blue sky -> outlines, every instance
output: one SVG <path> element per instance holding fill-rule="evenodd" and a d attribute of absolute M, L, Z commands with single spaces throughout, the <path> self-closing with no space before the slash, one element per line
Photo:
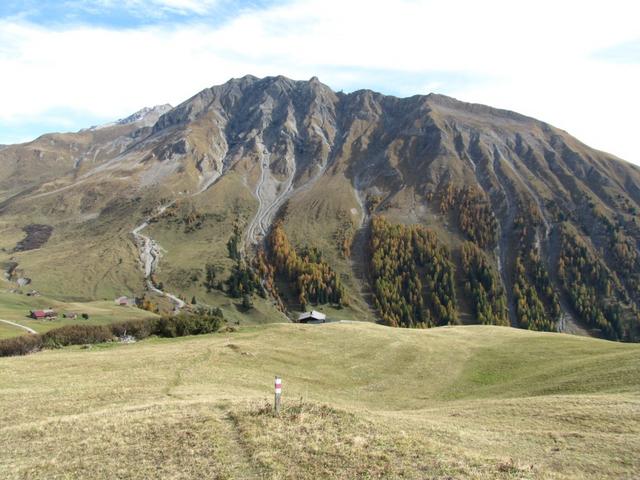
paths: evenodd
<path fill-rule="evenodd" d="M 640 9 L 632 0 L 610 0 L 605 3 L 587 0 L 516 2 L 505 0 L 401 0 L 390 1 L 338 0 L 258 0 L 234 2 L 227 0 L 3 0 L 0 9 L 0 144 L 24 141 L 50 131 L 71 131 L 123 117 L 145 106 L 166 103 L 177 104 L 206 87 L 250 73 L 259 76 L 282 74 L 299 80 L 316 76 L 336 90 L 352 91 L 364 87 L 400 96 L 435 92 L 513 110 L 545 120 L 572 133 L 586 143 L 640 164 L 640 154 L 635 139 L 637 124 L 634 113 L 640 110 L 640 30 L 637 26 Z"/>
<path fill-rule="evenodd" d="M 211 25 L 219 25 L 240 12 L 250 10 L 257 10 L 278 4 L 278 0 L 253 0 L 239 1 L 219 0 L 215 1 L 207 0 L 165 0 L 85 0 L 4 0 L 0 6 L 0 17 L 24 21 L 53 28 L 64 28 L 70 25 L 90 25 L 118 29 L 130 29 L 159 24 L 172 25 L 188 24 L 196 21 L 205 22 Z"/>

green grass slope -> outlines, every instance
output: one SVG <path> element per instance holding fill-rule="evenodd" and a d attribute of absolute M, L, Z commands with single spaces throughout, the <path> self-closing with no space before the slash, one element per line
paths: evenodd
<path fill-rule="evenodd" d="M 134 307 L 117 306 L 113 301 L 67 302 L 44 296 L 38 296 L 34 297 L 25 295 L 0 291 L 0 319 L 10 321 L 28 327 L 40 333 L 44 333 L 49 330 L 70 324 L 97 325 L 129 320 L 153 317 L 157 317 L 156 314 Z M 53 308 L 60 315 L 54 320 L 36 320 L 28 317 L 29 310 Z M 25 330 L 0 322 L 0 339 L 27 334 Z M 80 315 L 85 312 L 89 315 L 89 319 L 68 319 L 61 317 L 64 312 L 74 312 Z"/>
<path fill-rule="evenodd" d="M 248 327 L 238 332 L 169 340 L 157 339 L 130 345 L 97 346 L 89 350 L 68 349 L 0 360 L 0 475 L 4 478 L 543 478 L 632 478 L 640 469 L 640 346 L 555 334 L 536 333 L 508 328 L 479 326 L 413 330 L 392 329 L 365 323 L 342 323 L 319 326 L 280 324 Z M 274 374 L 283 377 L 283 413 L 277 418 L 270 413 Z"/>

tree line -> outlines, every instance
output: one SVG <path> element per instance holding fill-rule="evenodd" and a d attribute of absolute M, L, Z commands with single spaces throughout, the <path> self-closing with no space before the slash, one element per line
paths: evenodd
<path fill-rule="evenodd" d="M 461 260 L 462 268 L 465 278 L 464 286 L 465 292 L 470 298 L 472 302 L 473 313 L 479 323 L 493 325 L 509 325 L 508 313 L 506 297 L 500 279 L 491 265 L 485 252 L 472 242 L 468 241 L 461 245 Z"/>
<path fill-rule="evenodd" d="M 607 338 L 620 340 L 623 336 L 620 305 L 615 299 L 619 287 L 609 273 L 603 262 L 590 252 L 585 242 L 567 227 L 563 226 L 561 232 L 561 243 L 558 273 L 560 279 L 573 307 L 581 318 L 587 325 L 600 329 Z M 609 300 L 613 297 L 614 301 Z"/>
<path fill-rule="evenodd" d="M 530 197 L 521 197 L 517 205 L 518 212 L 514 220 L 514 233 L 517 244 L 515 267 L 515 275 L 513 291 L 516 305 L 516 315 L 519 327 L 532 330 L 556 331 L 561 312 L 558 295 L 552 286 L 547 269 L 541 259 L 540 245 L 538 228 L 543 225 L 543 217 L 536 203 Z"/>
<path fill-rule="evenodd" d="M 453 184 L 449 184 L 440 191 L 440 212 L 444 215 L 453 209 L 458 226 L 468 239 L 474 242 L 483 248 L 493 248 L 496 243 L 498 222 L 492 210 L 489 200 L 483 191 L 474 186 L 468 185 L 457 187 Z"/>
<path fill-rule="evenodd" d="M 429 327 L 455 323 L 457 316 L 454 283 L 454 268 L 448 248 L 440 242 L 434 232 L 420 225 L 407 225 L 392 224 L 382 217 L 374 216 L 371 223 L 371 233 L 370 242 L 371 262 L 370 266 L 376 307 L 385 323 L 392 326 L 413 327 Z"/>
<path fill-rule="evenodd" d="M 277 220 L 273 226 L 267 237 L 267 251 L 269 263 L 273 266 L 275 274 L 288 282 L 295 294 L 302 310 L 306 309 L 308 304 L 334 304 L 339 306 L 345 304 L 345 295 L 344 288 L 337 274 L 329 265 L 323 257 L 322 253 L 316 248 L 305 247 L 297 251 L 291 244 L 285 232 L 282 220 Z M 264 272 L 265 267 L 261 267 Z"/>

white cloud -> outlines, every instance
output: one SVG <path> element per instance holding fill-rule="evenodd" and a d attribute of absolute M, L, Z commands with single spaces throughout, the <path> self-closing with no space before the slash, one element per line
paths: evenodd
<path fill-rule="evenodd" d="M 161 16 L 167 13 L 188 14 L 192 14 L 203 15 L 209 13 L 218 4 L 218 0 L 87 0 L 66 0 L 66 6 L 69 11 L 85 11 L 97 14 L 106 9 L 117 9 L 121 11 L 136 15 L 145 15 L 153 17 Z"/>
<path fill-rule="evenodd" d="M 182 12 L 193 12 L 203 14 L 207 12 L 217 3 L 216 1 L 198 0 L 157 0 L 154 2 L 163 7 Z"/>
<path fill-rule="evenodd" d="M 259 11 L 246 11 L 222 26 L 197 25 L 159 26 L 123 31 L 82 27 L 52 30 L 27 24 L 0 22 L 0 118 L 3 122 L 36 117 L 53 109 L 68 108 L 103 118 L 117 118 L 146 105 L 168 102 L 176 104 L 205 87 L 248 73 L 260 76 L 282 74 L 295 78 L 319 77 L 334 88 L 375 87 L 408 95 L 434 88 L 464 100 L 484 103 L 529 114 L 565 129 L 586 143 L 640 164 L 640 151 L 635 140 L 637 128 L 636 112 L 640 110 L 640 64 L 619 64 L 593 54 L 638 39 L 637 21 L 640 9 L 634 1 L 585 2 L 540 0 L 534 3 L 497 0 L 473 1 L 375 1 L 301 0 Z M 196 11 L 207 4 L 192 0 L 154 0 L 158 7 Z M 422 91 L 407 90 L 413 85 L 425 85 Z"/>

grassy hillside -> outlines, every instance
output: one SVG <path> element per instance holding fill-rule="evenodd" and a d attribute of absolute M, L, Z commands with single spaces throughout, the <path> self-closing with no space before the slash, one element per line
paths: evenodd
<path fill-rule="evenodd" d="M 135 307 L 127 307 L 115 305 L 113 301 L 71 302 L 66 302 L 43 296 L 33 297 L 0 291 L 0 319 L 7 320 L 31 328 L 40 333 L 69 324 L 105 324 L 120 321 L 144 318 L 155 317 L 155 314 Z M 56 320 L 34 320 L 27 316 L 30 310 L 52 308 L 60 314 Z M 0 322 L 0 338 L 6 338 L 26 334 L 24 330 Z M 66 319 L 61 317 L 64 312 L 74 312 L 79 315 L 86 312 L 90 319 Z"/>
<path fill-rule="evenodd" d="M 472 326 L 417 330 L 394 329 L 363 323 L 341 323 L 318 326 L 275 324 L 245 328 L 238 332 L 168 340 L 155 339 L 135 344 L 49 351 L 27 357 L 0 359 L 0 471 L 4 478 L 549 478 L 632 478 L 640 468 L 640 346 L 497 327 Z M 282 376 L 284 411 L 278 419 L 270 414 L 274 374 Z"/>

